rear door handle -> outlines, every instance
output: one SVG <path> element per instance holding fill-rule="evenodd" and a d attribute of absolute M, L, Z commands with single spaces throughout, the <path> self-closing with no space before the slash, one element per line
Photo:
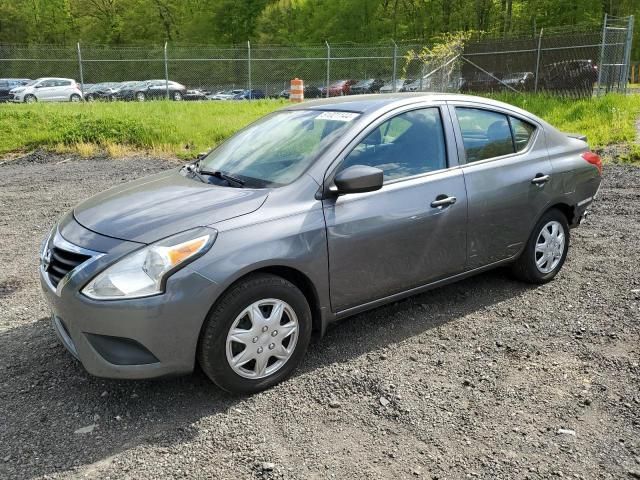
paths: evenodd
<path fill-rule="evenodd" d="M 541 185 L 545 183 L 550 180 L 550 175 L 538 174 L 531 180 L 531 184 Z"/>
<path fill-rule="evenodd" d="M 455 204 L 458 198 L 451 196 L 440 195 L 435 199 L 437 200 L 432 201 L 430 205 L 434 208 L 441 208 L 450 205 Z"/>

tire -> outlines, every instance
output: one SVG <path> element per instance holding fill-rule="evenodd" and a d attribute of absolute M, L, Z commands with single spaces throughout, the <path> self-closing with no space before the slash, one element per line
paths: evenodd
<path fill-rule="evenodd" d="M 24 96 L 24 102 L 29 104 L 38 102 L 37 101 L 37 98 L 33 95 L 31 94 Z"/>
<path fill-rule="evenodd" d="M 566 216 L 560 211 L 554 208 L 546 212 L 536 224 L 521 255 L 512 266 L 512 271 L 515 277 L 522 281 L 535 284 L 543 284 L 552 280 L 560 270 L 565 262 L 568 251 L 570 239 L 570 230 Z M 551 243 L 547 249 L 545 245 L 549 240 Z M 559 239 L 562 234 L 562 241 Z"/>
<path fill-rule="evenodd" d="M 80 95 L 76 94 L 72 94 L 70 97 L 70 101 L 73 102 L 80 102 L 82 99 Z"/>
<path fill-rule="evenodd" d="M 90 94 L 85 96 L 85 100 L 88 102 L 93 102 L 95 101 L 95 97 L 92 95 Z"/>
<path fill-rule="evenodd" d="M 143 102 L 146 100 L 146 96 L 144 92 L 137 92 L 135 95 L 135 100 L 139 102 Z"/>
<path fill-rule="evenodd" d="M 218 300 L 208 315 L 200 337 L 197 355 L 198 361 L 205 374 L 219 387 L 229 392 L 239 394 L 250 394 L 266 389 L 282 381 L 292 374 L 304 356 L 311 337 L 312 324 L 310 308 L 304 295 L 295 285 L 278 276 L 266 274 L 256 274 L 236 283 Z M 281 354 L 282 359 L 268 354 L 272 351 Z M 231 363 L 235 358 L 238 362 L 234 368 Z M 230 333 L 232 329 L 236 331 L 233 340 Z M 274 311 L 282 313 L 273 319 Z"/>
<path fill-rule="evenodd" d="M 174 101 L 179 101 L 183 100 L 183 94 L 182 96 L 181 92 L 175 92 L 172 97 Z"/>

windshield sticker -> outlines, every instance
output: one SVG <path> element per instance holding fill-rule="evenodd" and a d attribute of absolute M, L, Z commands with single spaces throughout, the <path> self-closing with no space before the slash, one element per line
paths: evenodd
<path fill-rule="evenodd" d="M 350 112 L 332 111 L 324 112 L 317 117 L 316 116 L 316 120 L 330 120 L 337 121 L 346 122 L 350 121 L 359 116 L 359 113 Z"/>

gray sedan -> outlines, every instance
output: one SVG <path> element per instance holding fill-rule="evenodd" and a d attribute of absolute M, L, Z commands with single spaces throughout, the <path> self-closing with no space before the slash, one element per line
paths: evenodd
<path fill-rule="evenodd" d="M 78 205 L 56 225 L 42 246 L 40 276 L 45 296 L 52 308 L 52 323 L 62 343 L 93 375 L 131 379 L 190 373 L 197 362 L 216 384 L 231 392 L 252 393 L 269 387 L 289 376 L 302 359 L 314 331 L 322 335 L 329 324 L 349 316 L 502 265 L 509 265 L 517 279 L 539 284 L 551 281 L 565 263 L 571 228 L 579 225 L 599 189 L 602 164 L 581 136 L 562 133 L 534 115 L 504 103 L 465 95 L 396 94 L 350 97 L 298 104 L 273 113 L 250 125 L 194 163 L 113 188 Z"/>

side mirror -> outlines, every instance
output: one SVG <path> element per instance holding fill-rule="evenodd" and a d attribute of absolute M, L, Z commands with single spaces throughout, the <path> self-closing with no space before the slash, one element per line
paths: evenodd
<path fill-rule="evenodd" d="M 378 190 L 383 186 L 383 170 L 374 167 L 362 165 L 353 165 L 339 172 L 334 179 L 338 194 L 360 193 Z"/>

